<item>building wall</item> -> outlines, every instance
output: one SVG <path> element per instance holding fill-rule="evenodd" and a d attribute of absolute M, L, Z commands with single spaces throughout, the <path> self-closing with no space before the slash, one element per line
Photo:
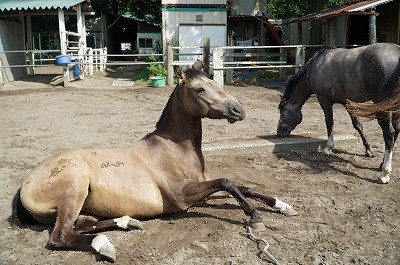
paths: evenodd
<path fill-rule="evenodd" d="M 225 9 L 201 8 L 187 8 L 183 9 L 173 8 L 171 9 L 163 8 L 162 15 L 162 23 L 163 42 L 164 52 L 167 42 L 174 46 L 179 45 L 179 25 L 192 25 L 196 26 L 205 25 L 215 25 L 226 26 L 227 22 L 227 13 Z M 201 16 L 201 21 L 195 20 Z M 222 37 L 226 39 L 226 35 Z"/>
<path fill-rule="evenodd" d="M 17 22 L 4 21 L 0 20 L 0 51 L 19 51 L 24 50 L 23 37 L 23 29 L 21 23 Z M 23 77 L 27 77 L 27 68 L 22 67 L 20 68 L 2 68 L 3 82 L 7 83 Z M 25 65 L 25 53 L 0 53 L 0 58 L 2 62 L 2 65 Z"/>

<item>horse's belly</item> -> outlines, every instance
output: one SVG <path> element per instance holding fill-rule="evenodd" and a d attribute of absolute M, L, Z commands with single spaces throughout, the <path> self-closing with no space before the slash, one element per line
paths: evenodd
<path fill-rule="evenodd" d="M 126 186 L 118 188 L 114 187 L 104 187 L 99 189 L 91 187 L 89 194 L 82 209 L 82 211 L 90 213 L 103 218 L 114 218 L 126 215 L 136 218 L 148 218 L 163 214 L 168 206 L 159 189 L 154 185 L 149 185 L 144 189 L 132 187 L 130 189 Z"/>

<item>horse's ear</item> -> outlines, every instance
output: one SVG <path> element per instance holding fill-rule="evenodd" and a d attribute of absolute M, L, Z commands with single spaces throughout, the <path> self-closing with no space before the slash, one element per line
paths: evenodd
<path fill-rule="evenodd" d="M 185 74 L 179 67 L 175 65 L 174 68 L 174 72 L 177 77 L 181 80 L 185 80 L 186 79 L 186 75 Z"/>

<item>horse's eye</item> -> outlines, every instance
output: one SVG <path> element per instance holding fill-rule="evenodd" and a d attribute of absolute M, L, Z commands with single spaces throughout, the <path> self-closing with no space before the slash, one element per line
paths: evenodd
<path fill-rule="evenodd" d="M 200 94 L 201 93 L 205 91 L 204 88 L 200 87 L 195 89 L 196 93 Z"/>

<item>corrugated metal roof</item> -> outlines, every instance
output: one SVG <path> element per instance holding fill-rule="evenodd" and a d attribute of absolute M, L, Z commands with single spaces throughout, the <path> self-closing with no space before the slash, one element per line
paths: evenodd
<path fill-rule="evenodd" d="M 324 10 L 320 12 L 308 15 L 294 19 L 289 21 L 289 23 L 306 21 L 309 20 L 323 19 L 325 18 L 348 14 L 371 14 L 370 10 L 374 7 L 393 1 L 394 0 L 366 0 L 362 1 L 352 1 L 339 6 L 334 8 Z"/>
<path fill-rule="evenodd" d="M 85 2 L 85 0 L 0 0 L 0 11 L 12 11 L 31 10 L 48 9 L 69 8 L 83 2 Z"/>

